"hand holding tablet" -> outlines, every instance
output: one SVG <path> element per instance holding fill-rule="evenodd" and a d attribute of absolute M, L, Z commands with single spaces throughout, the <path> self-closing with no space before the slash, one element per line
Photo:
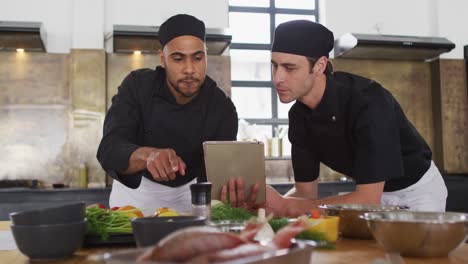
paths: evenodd
<path fill-rule="evenodd" d="M 256 204 L 261 204 L 265 203 L 265 188 L 266 184 L 265 177 L 264 146 L 262 142 L 242 141 L 205 141 L 203 145 L 207 178 L 212 184 L 212 199 L 219 199 L 222 186 L 228 184 L 230 179 L 243 178 L 244 196 L 249 197 L 252 186 L 257 182 L 258 188 Z"/>

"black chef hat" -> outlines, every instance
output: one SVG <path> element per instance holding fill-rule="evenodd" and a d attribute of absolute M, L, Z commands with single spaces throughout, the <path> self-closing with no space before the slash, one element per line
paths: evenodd
<path fill-rule="evenodd" d="M 174 16 L 173 16 L 167 20 L 160 26 L 159 31 L 159 40 L 163 48 L 168 42 L 169 42 L 173 39 L 180 36 L 188 35 L 197 37 L 205 43 L 205 27 L 204 22 L 198 19 L 193 16 L 185 14 L 179 14 Z"/>
<path fill-rule="evenodd" d="M 322 25 L 308 20 L 295 20 L 287 22 L 281 24 L 275 29 L 274 40 L 272 47 L 272 52 L 276 52 L 289 53 L 314 58 L 324 56 L 328 57 L 329 52 L 333 49 L 334 41 L 334 37 L 332 32 Z"/>

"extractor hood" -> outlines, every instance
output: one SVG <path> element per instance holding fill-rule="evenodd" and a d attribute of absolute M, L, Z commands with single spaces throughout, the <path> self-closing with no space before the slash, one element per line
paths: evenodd
<path fill-rule="evenodd" d="M 335 41 L 334 53 L 336 58 L 369 59 L 407 60 L 430 60 L 436 58 L 443 53 L 448 52 L 454 48 L 455 44 L 445 38 L 437 37 L 425 37 L 405 36 L 383 35 L 363 34 L 347 33 Z"/>
<path fill-rule="evenodd" d="M 114 25 L 113 36 L 113 48 L 114 52 L 119 52 L 128 53 L 136 51 L 140 51 L 143 53 L 157 53 L 161 47 L 158 38 L 159 27 L 145 26 Z M 211 55 L 219 55 L 224 52 L 231 42 L 232 36 L 227 33 L 228 30 L 207 28 L 206 31 L 206 39 L 207 53 Z"/>
<path fill-rule="evenodd" d="M 25 51 L 38 51 L 45 52 L 46 50 L 44 43 L 46 38 L 45 32 L 42 22 L 24 22 L 4 21 L 0 21 L 0 51 L 14 51 L 18 49 L 22 49 Z"/>

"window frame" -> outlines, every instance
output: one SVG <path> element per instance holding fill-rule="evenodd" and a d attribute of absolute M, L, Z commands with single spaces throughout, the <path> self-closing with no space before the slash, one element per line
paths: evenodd
<path fill-rule="evenodd" d="M 266 50 L 270 51 L 273 40 L 277 14 L 302 15 L 310 15 L 315 17 L 315 21 L 319 21 L 319 0 L 310 0 L 314 1 L 315 5 L 314 9 L 305 9 L 279 8 L 275 7 L 275 0 L 270 0 L 270 7 L 264 7 L 234 6 L 229 5 L 229 12 L 266 14 L 270 15 L 270 44 L 244 43 L 240 43 L 234 42 L 230 44 L 230 49 L 243 50 Z M 272 135 L 275 136 L 275 129 L 281 125 L 289 125 L 288 118 L 278 118 L 278 96 L 272 80 L 268 81 L 236 80 L 231 80 L 231 84 L 232 88 L 239 88 L 244 89 L 260 87 L 269 87 L 271 90 L 271 104 L 272 118 L 245 118 L 245 120 L 251 124 L 266 125 L 272 125 Z"/>

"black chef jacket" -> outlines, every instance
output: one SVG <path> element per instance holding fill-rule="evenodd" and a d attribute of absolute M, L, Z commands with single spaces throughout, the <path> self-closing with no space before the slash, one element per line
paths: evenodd
<path fill-rule="evenodd" d="M 292 159 L 295 181 L 300 182 L 309 182 L 315 180 L 319 175 L 319 162 L 323 163 L 332 169 L 354 179 L 357 184 L 367 184 L 385 181 L 384 191 L 394 191 L 403 189 L 417 182 L 429 168 L 432 158 L 432 152 L 425 141 L 406 117 L 399 104 L 391 94 L 378 83 L 360 76 L 342 72 L 337 72 L 331 75 L 327 75 L 326 86 L 323 97 L 316 109 L 311 109 L 299 101 L 294 104 L 289 113 L 289 138 L 292 144 Z"/>
<path fill-rule="evenodd" d="M 118 89 L 118 93 L 112 98 L 112 104 L 108 111 L 104 122 L 103 137 L 98 149 L 97 157 L 103 168 L 116 180 L 131 188 L 137 188 L 140 184 L 142 175 L 147 178 L 154 181 L 150 173 L 146 170 L 130 175 L 120 175 L 119 172 L 125 171 L 128 167 L 131 154 L 139 147 L 171 148 L 180 156 L 187 166 L 185 177 L 177 174 L 176 180 L 166 181 L 156 181 L 161 184 L 173 187 L 184 185 L 196 178 L 200 181 L 206 181 L 206 175 L 203 155 L 202 142 L 209 140 L 236 140 L 238 121 L 236 109 L 232 102 L 216 84 L 211 78 L 207 76 L 199 92 L 192 101 L 184 105 L 178 105 L 166 82 L 166 74 L 163 68 L 157 66 L 156 70 L 148 69 L 143 69 L 131 72 L 124 80 Z"/>

